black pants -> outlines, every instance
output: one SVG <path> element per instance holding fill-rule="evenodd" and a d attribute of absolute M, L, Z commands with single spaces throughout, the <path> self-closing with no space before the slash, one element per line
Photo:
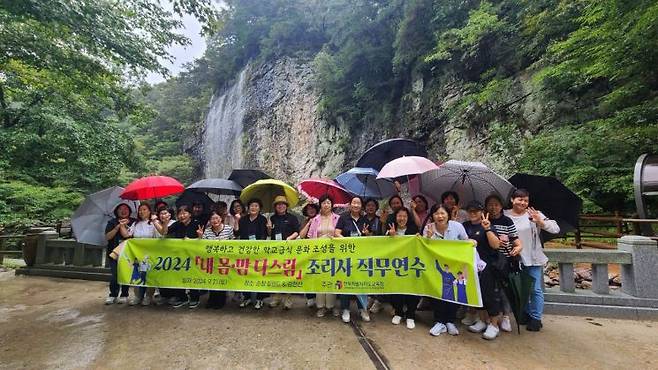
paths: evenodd
<path fill-rule="evenodd" d="M 480 287 L 483 301 L 483 307 L 491 317 L 496 316 L 504 312 L 504 307 L 503 292 L 500 280 L 489 265 L 479 274 Z"/>
<path fill-rule="evenodd" d="M 442 324 L 450 323 L 454 323 L 456 318 L 456 313 L 459 305 L 454 303 L 436 299 L 431 299 L 431 306 L 432 304 L 434 323 L 444 323 Z"/>
<path fill-rule="evenodd" d="M 108 259 L 111 272 L 111 278 L 109 283 L 110 297 L 115 297 L 119 296 L 119 290 L 121 293 L 121 297 L 128 297 L 129 293 L 129 285 L 118 285 L 118 262 L 108 256 L 107 259 Z"/>
<path fill-rule="evenodd" d="M 408 295 L 391 295 L 391 303 L 395 309 L 395 315 L 402 317 L 406 319 L 410 319 L 415 320 L 415 315 L 418 304 L 420 300 L 420 296 Z M 406 304 L 406 311 L 404 311 L 404 307 Z"/>

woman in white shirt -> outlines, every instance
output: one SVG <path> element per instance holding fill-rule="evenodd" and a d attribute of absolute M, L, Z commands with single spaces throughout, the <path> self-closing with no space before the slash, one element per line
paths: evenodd
<path fill-rule="evenodd" d="M 142 203 L 138 209 L 138 221 L 133 224 L 129 229 L 129 234 L 131 238 L 157 238 L 157 232 L 153 223 L 151 220 L 151 207 L 146 203 Z M 154 288 L 139 287 L 137 285 L 134 289 L 135 294 L 128 304 L 133 305 L 137 305 L 141 303 L 144 307 L 150 305 L 151 299 L 154 292 Z"/>

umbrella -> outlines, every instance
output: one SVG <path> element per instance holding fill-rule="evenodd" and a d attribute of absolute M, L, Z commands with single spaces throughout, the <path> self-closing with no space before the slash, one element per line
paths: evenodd
<path fill-rule="evenodd" d="M 524 188 L 530 192 L 530 206 L 542 212 L 548 217 L 556 221 L 560 227 L 560 234 L 541 233 L 542 240 L 546 241 L 563 236 L 567 233 L 576 229 L 579 224 L 579 219 L 582 207 L 582 199 L 554 177 L 523 174 L 515 174 L 509 180 L 516 188 Z"/>
<path fill-rule="evenodd" d="M 231 173 L 228 179 L 234 181 L 244 188 L 250 185 L 259 180 L 266 179 L 270 179 L 273 177 L 260 170 L 252 169 L 234 169 Z"/>
<path fill-rule="evenodd" d="M 135 200 L 143 200 L 155 198 L 163 198 L 172 195 L 182 193 L 185 189 L 183 185 L 175 179 L 167 176 L 148 176 L 135 180 L 128 185 L 121 194 L 120 197 L 124 199 Z"/>
<path fill-rule="evenodd" d="M 517 330 L 520 335 L 520 326 L 519 322 L 524 314 L 527 305 L 529 301 L 530 292 L 534 283 L 535 279 L 526 272 L 522 270 L 515 272 L 510 272 L 508 276 L 507 281 L 503 281 L 502 285 L 504 293 L 508 299 L 517 323 Z"/>
<path fill-rule="evenodd" d="M 205 192 L 212 193 L 220 195 L 234 195 L 239 196 L 243 188 L 243 187 L 236 182 L 231 180 L 212 178 L 200 180 L 192 184 L 187 187 L 188 190 L 193 190 L 199 192 Z"/>
<path fill-rule="evenodd" d="M 381 171 L 385 164 L 395 159 L 405 156 L 414 156 L 427 157 L 427 152 L 425 148 L 415 141 L 408 139 L 396 138 L 394 139 L 385 140 L 376 144 L 363 153 L 359 159 L 358 159 L 355 167 L 372 168 L 378 171 Z"/>
<path fill-rule="evenodd" d="M 73 215 L 71 220 L 72 226 L 76 240 L 80 243 L 102 246 L 106 246 L 107 242 L 105 235 L 105 228 L 108 221 L 116 216 L 113 213 L 115 208 L 121 203 L 127 204 L 130 208 L 133 217 L 138 206 L 137 202 L 122 200 L 119 196 L 124 190 L 124 188 L 116 186 L 88 195 L 85 199 L 83 203 L 79 206 Z"/>
<path fill-rule="evenodd" d="M 340 184 L 348 191 L 353 194 L 366 198 L 384 199 L 391 196 L 396 193 L 395 187 L 391 181 L 387 179 L 377 179 L 378 171 L 372 168 L 365 168 L 355 167 L 339 175 L 335 180 Z"/>
<path fill-rule="evenodd" d="M 437 201 L 440 201 L 440 196 L 446 191 L 454 191 L 459 195 L 460 203 L 465 204 L 473 200 L 482 201 L 489 195 L 496 192 L 503 200 L 508 199 L 514 188 L 508 181 L 480 162 L 467 162 L 455 160 L 450 160 L 439 166 L 439 168 L 422 174 L 420 178 L 422 192 L 429 195 Z"/>
<path fill-rule="evenodd" d="M 273 207 L 272 203 L 275 197 L 281 195 L 286 197 L 290 207 L 296 206 L 299 202 L 299 196 L 296 189 L 280 180 L 270 179 L 264 179 L 257 181 L 243 189 L 240 198 L 245 205 L 250 199 L 255 198 L 260 199 L 263 204 L 262 212 L 268 213 L 273 211 Z"/>
<path fill-rule="evenodd" d="M 404 177 L 408 181 L 409 176 L 416 175 L 438 168 L 438 166 L 427 158 L 416 156 L 408 156 L 395 159 L 385 164 L 378 174 L 377 179 L 386 178 L 395 179 L 393 178 L 398 178 L 401 183 Z"/>
<path fill-rule="evenodd" d="M 338 183 L 332 180 L 324 179 L 308 179 L 301 182 L 298 186 L 298 190 L 311 201 L 315 202 L 319 202 L 319 198 L 326 194 L 332 199 L 333 206 L 343 207 L 351 202 L 352 196 L 349 192 Z"/>
<path fill-rule="evenodd" d="M 202 204 L 204 207 L 204 211 L 207 215 L 214 203 L 214 201 L 204 193 L 191 190 L 185 190 L 182 195 L 177 198 L 175 202 L 177 208 L 178 206 L 185 205 L 192 206 L 193 204 L 198 203 Z"/>

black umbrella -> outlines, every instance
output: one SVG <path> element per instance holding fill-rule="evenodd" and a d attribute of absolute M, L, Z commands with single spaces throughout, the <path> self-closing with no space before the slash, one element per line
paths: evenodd
<path fill-rule="evenodd" d="M 409 139 L 398 138 L 381 141 L 370 148 L 358 159 L 355 167 L 373 168 L 378 171 L 381 171 L 385 164 L 395 159 L 405 156 L 414 156 L 427 157 L 427 152 L 425 148 L 415 141 Z"/>
<path fill-rule="evenodd" d="M 524 188 L 530 192 L 530 205 L 543 213 L 551 219 L 556 220 L 560 228 L 560 234 L 551 234 L 542 232 L 541 237 L 545 241 L 564 236 L 567 233 L 576 229 L 579 224 L 579 219 L 582 207 L 582 199 L 554 177 L 524 174 L 515 174 L 508 180 L 517 188 Z"/>
<path fill-rule="evenodd" d="M 191 190 L 185 190 L 182 195 L 177 198 L 175 202 L 176 206 L 179 207 L 182 205 L 186 205 L 191 206 L 196 203 L 201 203 L 204 207 L 204 212 L 208 213 L 214 203 L 214 201 L 204 193 Z"/>
<path fill-rule="evenodd" d="M 252 169 L 234 169 L 231 173 L 228 179 L 234 181 L 244 188 L 253 183 L 259 180 L 266 179 L 271 179 L 273 177 L 260 170 Z"/>
<path fill-rule="evenodd" d="M 243 187 L 236 182 L 231 180 L 212 178 L 200 180 L 192 184 L 187 187 L 188 190 L 193 190 L 197 192 L 205 192 L 222 195 L 234 195 L 239 196 L 241 192 Z"/>
<path fill-rule="evenodd" d="M 525 309 L 529 300 L 531 291 L 535 281 L 533 277 L 523 270 L 514 272 L 510 272 L 507 278 L 507 280 L 502 282 L 503 291 L 509 302 L 517 324 L 517 331 L 520 335 L 520 326 L 519 322 L 525 313 Z"/>

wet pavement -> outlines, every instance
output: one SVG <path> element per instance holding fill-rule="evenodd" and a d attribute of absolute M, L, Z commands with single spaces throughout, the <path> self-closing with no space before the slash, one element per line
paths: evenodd
<path fill-rule="evenodd" d="M 433 337 L 428 334 L 430 322 L 429 312 L 420 312 L 415 330 L 391 325 L 389 313 L 381 312 L 373 317 L 372 322 L 364 323 L 353 314 L 354 324 L 345 324 L 335 317 L 316 318 L 313 311 L 306 308 L 304 298 L 296 298 L 294 309 L 287 311 L 266 307 L 259 311 L 239 308 L 233 303 L 221 310 L 113 305 L 105 307 L 106 283 L 63 279 L 15 276 L 10 272 L 1 272 L 0 277 L 0 369 L 114 369 L 161 368 L 184 369 L 357 369 L 516 368 L 658 368 L 658 323 L 578 317 L 546 316 L 542 333 L 505 333 L 493 342 L 486 341 L 460 327 L 462 335 Z"/>

